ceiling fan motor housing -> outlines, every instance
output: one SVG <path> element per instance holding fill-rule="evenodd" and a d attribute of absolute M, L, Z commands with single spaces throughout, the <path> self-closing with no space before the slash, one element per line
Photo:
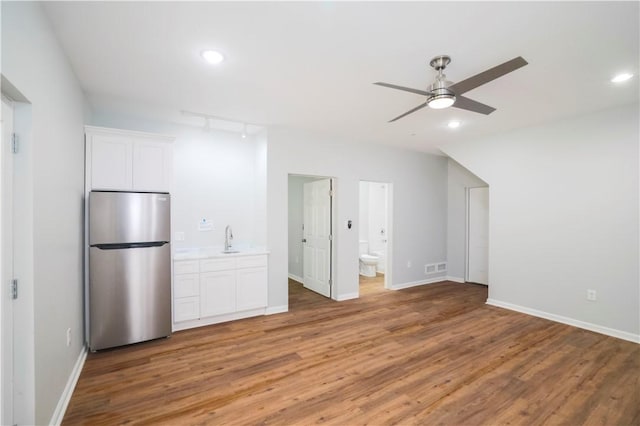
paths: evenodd
<path fill-rule="evenodd" d="M 450 106 L 455 102 L 456 98 L 454 93 L 448 89 L 449 82 L 448 82 L 443 79 L 438 78 L 433 84 L 429 86 L 429 91 L 431 94 L 427 99 L 427 103 L 429 107 L 436 109 L 447 108 L 445 107 Z"/>

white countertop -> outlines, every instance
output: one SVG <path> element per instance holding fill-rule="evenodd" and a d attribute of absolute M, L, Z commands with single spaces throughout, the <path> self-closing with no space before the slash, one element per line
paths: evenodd
<path fill-rule="evenodd" d="M 237 248 L 238 252 L 232 253 L 223 253 L 224 247 L 201 247 L 199 248 L 186 248 L 176 249 L 173 256 L 173 260 L 193 260 L 211 258 L 238 257 L 241 256 L 260 255 L 269 254 L 269 251 L 265 248 L 254 247 L 250 248 Z"/>

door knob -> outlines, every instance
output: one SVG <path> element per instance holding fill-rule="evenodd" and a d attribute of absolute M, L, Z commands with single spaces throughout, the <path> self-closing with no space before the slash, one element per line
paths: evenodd
<path fill-rule="evenodd" d="M 305 243 L 308 241 L 306 239 L 302 239 L 302 242 Z"/>

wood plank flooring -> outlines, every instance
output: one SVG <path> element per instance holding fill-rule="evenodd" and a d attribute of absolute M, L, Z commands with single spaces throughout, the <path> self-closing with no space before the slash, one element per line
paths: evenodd
<path fill-rule="evenodd" d="M 178 332 L 170 338 L 93 354 L 88 357 L 62 424 L 122 424 L 303 425 L 318 424 L 341 425 L 439 424 L 448 425 L 557 425 L 640 425 L 640 345 L 483 304 L 488 294 L 484 286 L 446 282 L 396 291 L 386 290 L 381 286 L 361 287 L 361 298 L 339 303 L 307 291 L 298 283 L 290 282 L 290 312 Z"/>

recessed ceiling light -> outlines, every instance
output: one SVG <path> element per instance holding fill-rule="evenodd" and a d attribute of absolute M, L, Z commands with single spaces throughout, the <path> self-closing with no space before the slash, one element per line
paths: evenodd
<path fill-rule="evenodd" d="M 220 52 L 213 50 L 206 50 L 202 52 L 201 51 L 201 56 L 208 62 L 212 64 L 218 64 L 222 62 L 225 58 L 224 57 Z"/>
<path fill-rule="evenodd" d="M 616 83 L 620 83 L 628 80 L 632 78 L 633 76 L 633 74 L 627 73 L 622 73 L 615 76 L 611 79 L 611 82 Z"/>
<path fill-rule="evenodd" d="M 449 121 L 447 125 L 448 125 L 449 128 L 454 129 L 459 127 L 461 123 L 459 122 L 461 121 L 453 120 L 451 121 Z"/>

